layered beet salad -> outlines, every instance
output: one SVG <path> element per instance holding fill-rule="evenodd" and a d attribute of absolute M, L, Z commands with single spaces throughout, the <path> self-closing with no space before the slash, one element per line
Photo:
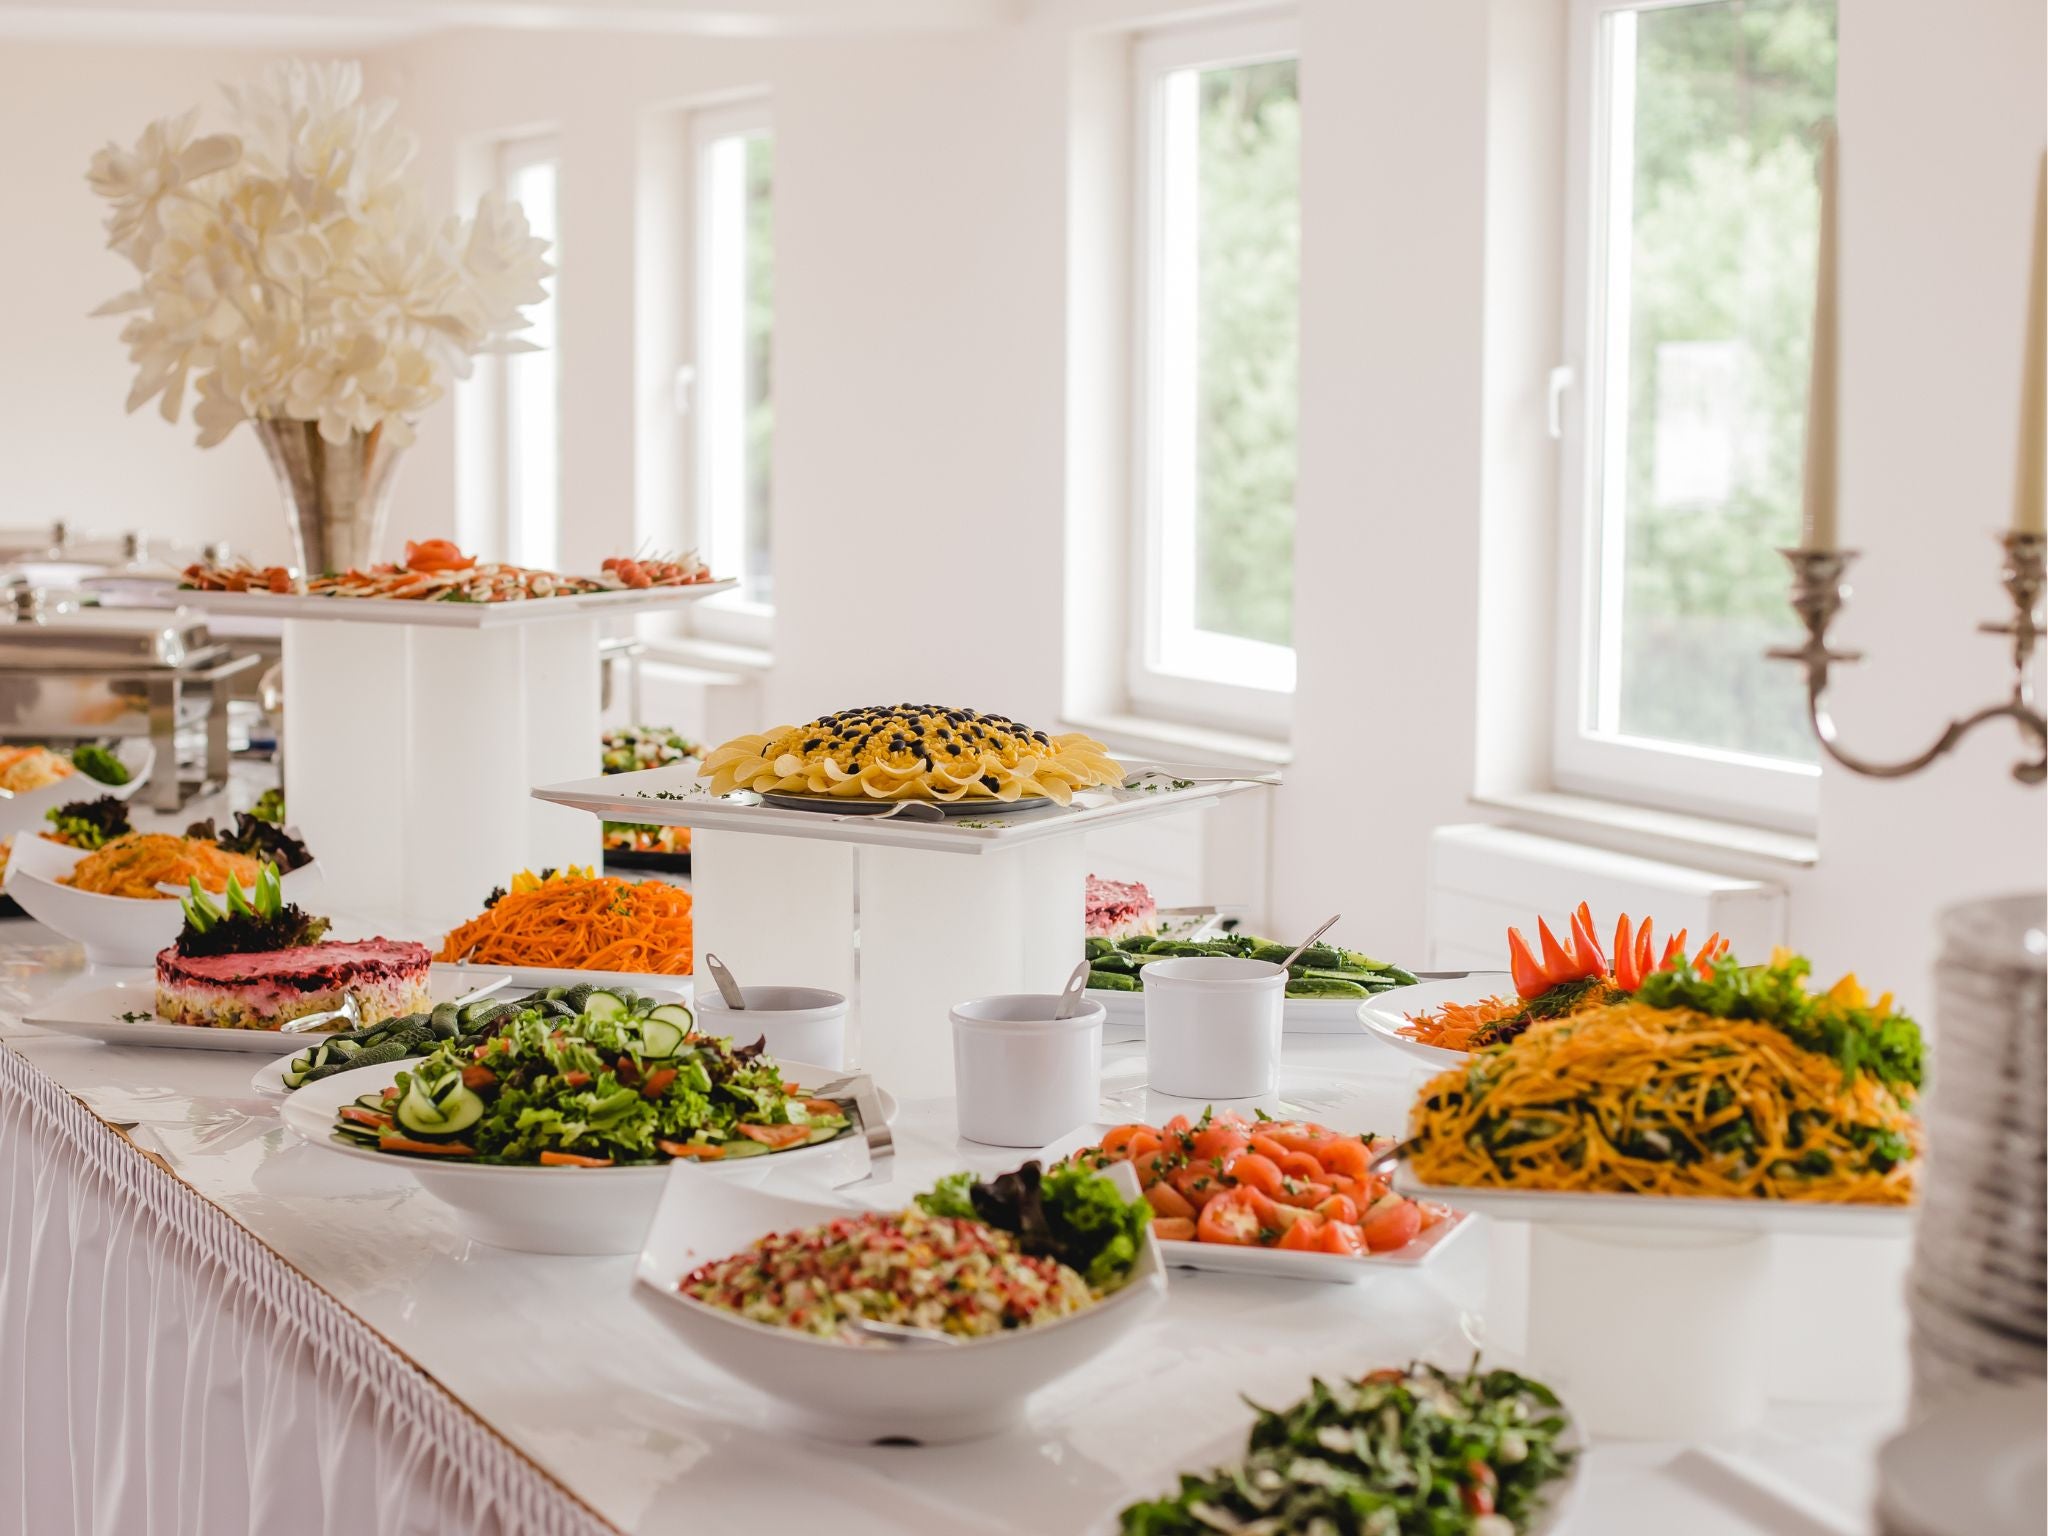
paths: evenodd
<path fill-rule="evenodd" d="M 158 954 L 156 964 L 156 1012 L 171 1022 L 218 1028 L 270 1029 L 299 1016 L 336 1009 L 353 997 L 360 1028 L 428 1007 L 431 954 L 423 944 L 379 938 L 349 942 L 324 942 L 328 922 L 284 901 L 274 865 L 265 864 L 252 893 L 230 878 L 223 906 L 216 906 L 196 881 L 185 901 L 185 923 L 176 942 Z"/>
<path fill-rule="evenodd" d="M 1085 899 L 1086 935 L 1093 937 L 1121 938 L 1153 933 L 1157 923 L 1157 907 L 1152 894 L 1142 883 L 1107 880 L 1091 874 L 1087 878 Z"/>

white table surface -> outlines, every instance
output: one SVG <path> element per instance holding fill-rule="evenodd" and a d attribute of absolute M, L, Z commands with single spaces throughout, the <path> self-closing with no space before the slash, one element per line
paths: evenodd
<path fill-rule="evenodd" d="M 392 1341 L 503 1434 L 626 1533 L 824 1528 L 843 1536 L 904 1532 L 1045 1533 L 1103 1530 L 1123 1503 L 1171 1488 L 1178 1470 L 1208 1465 L 1249 1422 L 1239 1393 L 1276 1406 L 1300 1394 L 1311 1374 L 1355 1373 L 1422 1355 L 1462 1364 L 1474 1335 L 1490 1338 L 1489 1357 L 1513 1364 L 1516 1227 L 1480 1227 L 1428 1270 L 1339 1287 L 1175 1272 L 1168 1307 L 1099 1362 L 1036 1397 L 1022 1430 L 949 1448 L 845 1447 L 799 1438 L 775 1427 L 767 1401 L 693 1358 L 627 1300 L 632 1259 L 523 1256 L 469 1242 L 405 1176 L 303 1146 L 248 1084 L 252 1059 L 236 1054 L 103 1046 L 30 1029 L 18 1021 L 33 1001 L 76 979 L 80 953 L 24 919 L 0 923 L 0 1039 L 101 1114 L 146 1124 L 180 1176 Z M 1805 1536 L 1866 1532 L 1871 1451 L 1900 1419 L 1900 1397 L 1885 1391 L 1845 1405 L 1775 1404 L 1763 1426 L 1726 1445 L 1597 1444 L 1569 1536 L 1692 1536 L 1763 1531 Z M 1009 1167 L 1018 1156 L 959 1143 L 946 1100 L 905 1104 L 894 1181 L 906 1196 L 955 1166 Z M 1409 1060 L 1370 1038 L 1287 1037 L 1289 1067 L 1367 1075 L 1369 1101 L 1395 1122 L 1417 1076 Z M 1138 1044 L 1109 1044 L 1110 1074 L 1128 1079 Z"/>

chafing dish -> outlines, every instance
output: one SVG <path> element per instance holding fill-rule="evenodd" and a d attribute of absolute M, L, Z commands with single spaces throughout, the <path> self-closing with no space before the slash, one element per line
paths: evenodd
<path fill-rule="evenodd" d="M 238 654 L 212 637 L 202 614 L 184 609 L 112 609 L 59 603 L 37 589 L 17 582 L 0 611 L 0 740 L 61 740 L 147 736 L 155 746 L 158 769 L 144 792 L 153 808 L 176 811 L 183 802 L 185 787 L 177 767 L 176 736 L 179 727 L 204 724 L 206 745 L 202 786 L 225 781 L 229 766 L 228 701 L 233 680 L 261 663 L 255 654 Z"/>

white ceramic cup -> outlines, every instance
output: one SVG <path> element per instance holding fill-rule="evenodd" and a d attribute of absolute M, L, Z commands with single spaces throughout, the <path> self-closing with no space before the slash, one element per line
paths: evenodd
<path fill-rule="evenodd" d="M 779 1060 L 796 1060 L 843 1069 L 846 1065 L 847 997 L 836 992 L 817 988 L 778 986 L 745 986 L 739 989 L 746 1004 L 745 1011 L 731 1011 L 707 975 L 699 979 L 695 999 L 699 1030 L 710 1034 L 729 1037 L 742 1046 L 765 1037 L 767 1054 Z"/>
<path fill-rule="evenodd" d="M 1179 1097 L 1214 1099 L 1249 1098 L 1276 1090 L 1280 1058 L 1286 972 L 1275 963 L 1234 957 L 1179 957 L 1150 962 L 1142 967 L 1149 1087 L 1158 1092 Z"/>
<path fill-rule="evenodd" d="M 960 1134 L 968 1140 L 1004 1147 L 1040 1147 L 1097 1118 L 1100 1090 L 1102 1024 L 1106 1013 L 1099 1003 L 1084 1000 L 1068 1020 L 1054 1019 L 1058 994 L 1002 994 L 957 1004 L 951 1012 L 955 1087 Z"/>

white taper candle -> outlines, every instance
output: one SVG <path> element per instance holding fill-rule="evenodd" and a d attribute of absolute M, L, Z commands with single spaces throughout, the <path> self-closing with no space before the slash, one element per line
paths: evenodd
<path fill-rule="evenodd" d="M 1825 125 L 1820 148 L 1819 184 L 1820 197 L 1810 378 L 1806 409 L 1801 548 L 1828 551 L 1838 546 L 1837 464 L 1838 456 L 1838 352 L 1839 348 L 1837 246 L 1838 153 L 1836 128 L 1832 121 Z"/>
<path fill-rule="evenodd" d="M 2023 377 L 2019 459 L 2016 496 L 2012 527 L 2015 532 L 2040 534 L 2048 530 L 2048 293 L 2048 185 L 2048 153 L 2044 153 L 2037 189 L 2027 310 L 2028 316 Z"/>

